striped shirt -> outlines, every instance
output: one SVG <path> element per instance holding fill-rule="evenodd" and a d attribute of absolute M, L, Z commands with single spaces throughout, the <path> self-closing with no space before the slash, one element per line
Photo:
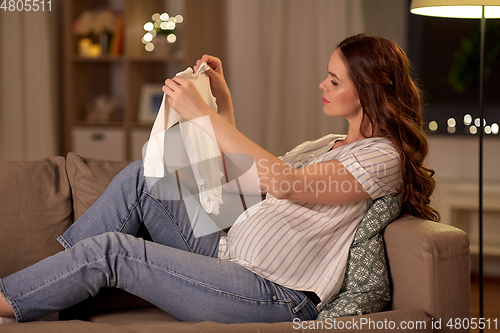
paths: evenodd
<path fill-rule="evenodd" d="M 219 258 L 230 260 L 273 282 L 295 290 L 314 291 L 322 301 L 317 307 L 321 309 L 328 299 L 338 293 L 342 284 L 349 251 L 357 226 L 375 199 L 398 191 L 402 183 L 399 153 L 388 139 L 378 137 L 365 139 L 345 145 L 335 149 L 331 149 L 336 141 L 344 139 L 346 135 L 328 135 L 315 141 L 304 142 L 280 158 L 294 169 L 329 160 L 338 160 L 357 180 L 369 194 L 370 198 L 360 202 L 341 205 L 312 204 L 288 200 L 278 200 L 269 193 L 261 204 L 250 207 L 249 214 L 242 213 L 226 236 L 221 238 L 219 246 Z"/>

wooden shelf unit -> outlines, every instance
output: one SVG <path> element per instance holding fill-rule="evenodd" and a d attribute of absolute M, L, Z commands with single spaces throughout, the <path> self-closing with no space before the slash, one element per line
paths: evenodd
<path fill-rule="evenodd" d="M 93 131 L 100 132 L 90 137 L 97 139 L 105 137 L 107 131 L 114 132 L 118 129 L 123 131 L 123 143 L 109 159 L 132 160 L 142 155 L 136 149 L 147 141 L 147 133 L 152 125 L 142 124 L 138 120 L 141 87 L 145 84 L 163 84 L 165 79 L 190 66 L 205 53 L 214 54 L 224 59 L 225 51 L 225 0 L 80 0 L 65 0 L 63 12 L 64 33 L 63 38 L 63 58 L 64 72 L 63 83 L 63 103 L 61 121 L 61 154 L 65 155 L 70 151 L 75 151 L 75 146 L 81 147 L 82 143 L 75 144 L 75 136 L 80 140 L 81 136 L 76 135 L 75 131 Z M 78 43 L 79 37 L 74 35 L 72 27 L 75 21 L 83 11 L 109 7 L 115 9 L 122 14 L 125 20 L 123 47 L 123 53 L 119 55 L 103 55 L 94 58 L 78 55 Z M 145 32 L 143 28 L 144 24 L 151 20 L 152 14 L 166 12 L 173 15 L 182 14 L 185 21 L 174 30 L 178 38 L 173 51 L 168 53 L 147 52 L 141 40 Z M 91 122 L 87 120 L 87 105 L 100 95 L 115 96 L 120 100 L 123 108 L 123 115 L 119 121 Z M 102 156 L 98 143 L 93 142 L 91 152 L 85 150 L 86 157 Z M 141 145 L 131 140 L 145 140 Z M 102 151 L 109 151 L 111 147 L 103 147 Z"/>

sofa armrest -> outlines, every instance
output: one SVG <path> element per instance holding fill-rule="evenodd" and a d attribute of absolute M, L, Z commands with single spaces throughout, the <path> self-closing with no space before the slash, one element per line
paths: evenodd
<path fill-rule="evenodd" d="M 436 321 L 441 321 L 442 332 L 453 331 L 445 325 L 451 320 L 469 318 L 470 273 L 469 268 L 469 243 L 468 236 L 461 230 L 452 226 L 425 220 L 409 216 L 403 216 L 388 225 L 384 233 L 384 237 L 392 286 L 392 309 L 422 309 Z"/>

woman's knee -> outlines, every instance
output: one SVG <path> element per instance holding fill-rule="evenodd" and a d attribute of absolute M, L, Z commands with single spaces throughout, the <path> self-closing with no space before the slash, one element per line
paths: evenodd
<path fill-rule="evenodd" d="M 140 240 L 130 235 L 118 232 L 107 232 L 102 234 L 84 239 L 77 243 L 73 248 L 80 247 L 87 252 L 94 252 L 97 257 L 109 257 L 121 253 L 126 253 L 131 252 L 133 248 L 137 246 L 137 244 Z"/>
<path fill-rule="evenodd" d="M 141 159 L 142 160 L 137 160 L 131 163 L 126 167 L 129 168 L 130 168 L 140 172 L 144 171 L 143 170 L 143 160 Z"/>
<path fill-rule="evenodd" d="M 124 168 L 117 176 L 121 175 L 125 175 L 126 177 L 142 175 L 143 173 L 143 160 L 138 160 L 136 161 L 131 163 Z"/>
<path fill-rule="evenodd" d="M 112 180 L 109 187 L 123 186 L 124 185 L 127 187 L 134 186 L 138 187 L 142 187 L 144 182 L 144 175 L 143 160 L 138 160 L 133 162 L 128 165 L 117 174 Z"/>
<path fill-rule="evenodd" d="M 116 232 L 109 232 L 87 238 L 75 244 L 68 254 L 74 256 L 74 261 L 78 262 L 80 268 L 84 271 L 83 276 L 92 283 L 88 287 L 92 295 L 96 294 L 101 287 L 120 287 L 119 283 L 120 277 L 126 280 L 130 280 L 134 273 L 134 266 L 127 262 L 127 258 L 140 258 L 144 257 L 144 245 L 141 247 L 141 240 L 129 235 Z"/>

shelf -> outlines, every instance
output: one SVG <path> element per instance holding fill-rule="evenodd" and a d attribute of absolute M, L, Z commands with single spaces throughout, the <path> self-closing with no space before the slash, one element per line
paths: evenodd
<path fill-rule="evenodd" d="M 150 62 L 154 63 L 155 62 L 160 62 L 162 63 L 166 61 L 182 61 L 184 60 L 182 56 L 182 54 L 178 55 L 170 55 L 165 57 L 161 56 L 157 56 L 152 54 L 149 56 L 133 56 L 125 57 L 126 60 L 130 62 L 140 63 L 141 62 L 146 62 L 144 63 Z"/>
<path fill-rule="evenodd" d="M 104 63 L 119 62 L 117 63 L 123 62 L 124 58 L 123 56 L 105 56 L 107 55 L 96 57 L 87 57 L 76 55 L 75 55 L 70 59 L 74 62 L 89 63 Z"/>
<path fill-rule="evenodd" d="M 138 122 L 141 104 L 141 92 L 146 85 L 155 84 L 162 85 L 165 79 L 190 66 L 204 53 L 223 55 L 225 50 L 222 46 L 225 40 L 222 26 L 212 22 L 224 22 L 225 0 L 212 0 L 208 2 L 189 0 L 65 0 L 63 4 L 63 33 L 64 89 L 61 128 L 61 154 L 65 155 L 71 151 L 82 154 L 109 154 L 110 148 L 120 142 L 116 158 L 130 160 L 141 156 L 141 149 L 153 125 Z M 120 55 L 104 54 L 97 57 L 82 56 L 78 54 L 80 37 L 73 34 L 76 21 L 84 11 L 100 10 L 107 7 L 114 7 L 124 18 L 123 47 Z M 141 40 L 145 33 L 143 24 L 151 20 L 152 13 L 166 12 L 183 15 L 185 20 L 176 32 L 178 38 L 175 44 L 163 44 L 158 39 L 153 52 L 147 52 Z M 110 141 L 84 136 L 93 131 L 115 133 L 121 133 L 115 136 L 107 135 Z M 118 121 L 104 121 L 109 111 Z"/>
<path fill-rule="evenodd" d="M 111 63 L 115 62 L 119 63 L 123 62 L 142 63 L 140 62 L 146 63 L 153 62 L 162 63 L 166 62 L 183 61 L 182 53 L 178 54 L 163 56 L 159 56 L 152 53 L 151 55 L 135 56 L 128 56 L 124 55 L 116 56 L 109 56 L 105 55 L 97 57 L 89 57 L 74 55 L 71 57 L 71 61 L 78 63 Z"/>
<path fill-rule="evenodd" d="M 73 122 L 73 126 L 82 127 L 107 127 L 120 128 L 124 126 L 124 122 L 108 122 L 104 123 L 98 122 L 91 122 L 80 120 L 76 120 Z"/>
<path fill-rule="evenodd" d="M 153 123 L 149 124 L 140 123 L 136 122 L 128 122 L 126 126 L 124 122 L 108 122 L 104 123 L 100 122 L 96 122 L 80 121 L 76 120 L 72 123 L 74 127 L 89 128 L 121 128 L 126 127 L 132 129 L 146 130 L 150 131 L 152 129 Z"/>
<path fill-rule="evenodd" d="M 138 129 L 144 129 L 151 130 L 153 125 L 152 123 L 150 124 L 134 123 L 132 123 L 131 127 Z"/>

